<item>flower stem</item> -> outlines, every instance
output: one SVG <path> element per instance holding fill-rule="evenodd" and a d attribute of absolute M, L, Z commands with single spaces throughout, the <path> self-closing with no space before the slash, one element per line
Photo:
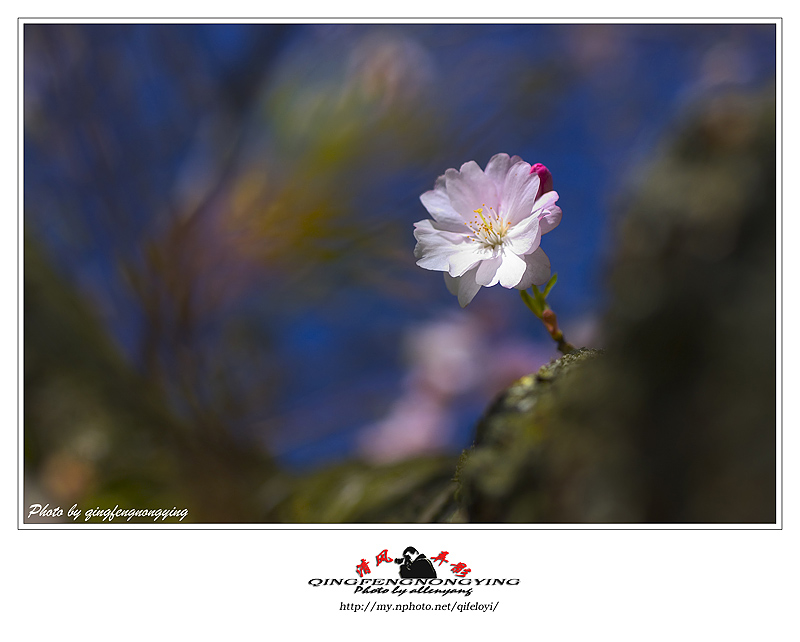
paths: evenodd
<path fill-rule="evenodd" d="M 556 341 L 558 350 L 563 354 L 566 354 L 576 348 L 564 339 L 563 332 L 559 329 L 556 315 L 554 311 L 548 307 L 543 313 L 541 319 L 552 339 Z"/>
<path fill-rule="evenodd" d="M 545 301 L 548 291 L 553 286 L 549 284 L 543 293 L 535 286 L 532 287 L 533 297 L 524 290 L 520 292 L 523 300 L 527 306 L 543 323 L 552 339 L 557 343 L 557 347 L 562 354 L 566 354 L 576 348 L 564 339 L 563 333 L 559 328 L 556 314 Z"/>

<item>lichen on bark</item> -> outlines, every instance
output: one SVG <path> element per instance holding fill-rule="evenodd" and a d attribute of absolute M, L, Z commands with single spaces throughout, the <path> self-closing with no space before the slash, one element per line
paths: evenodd
<path fill-rule="evenodd" d="M 479 423 L 474 448 L 462 459 L 458 476 L 459 519 L 476 522 L 626 523 L 770 523 L 776 520 L 776 283 L 775 244 L 776 202 L 775 109 L 773 88 L 761 94 L 722 94 L 694 108 L 621 202 L 621 213 L 609 276 L 609 307 L 602 324 L 606 350 L 601 356 L 584 350 L 572 353 L 514 384 Z"/>

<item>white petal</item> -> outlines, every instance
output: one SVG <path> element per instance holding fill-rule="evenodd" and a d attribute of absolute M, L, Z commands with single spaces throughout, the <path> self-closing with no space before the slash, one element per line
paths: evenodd
<path fill-rule="evenodd" d="M 464 229 L 454 232 L 444 229 L 440 223 L 428 219 L 424 219 L 414 223 L 414 235 L 417 240 L 429 237 L 434 237 L 452 244 L 460 244 L 468 241 L 469 237 L 468 230 Z"/>
<path fill-rule="evenodd" d="M 527 269 L 527 264 L 523 257 L 520 257 L 512 253 L 508 252 L 502 257 L 502 262 L 497 271 L 496 275 L 501 286 L 507 288 L 513 288 L 519 283 Z"/>
<path fill-rule="evenodd" d="M 504 217 L 513 225 L 528 217 L 533 210 L 540 182 L 538 175 L 529 173 L 531 166 L 523 161 L 512 166 L 508 173 L 502 192 L 502 212 Z"/>
<path fill-rule="evenodd" d="M 492 157 L 488 163 L 485 170 L 485 174 L 491 178 L 499 194 L 501 193 L 509 170 L 514 164 L 522 160 L 517 156 L 511 157 L 503 152 Z"/>
<path fill-rule="evenodd" d="M 507 250 L 517 255 L 523 255 L 528 254 L 536 250 L 539 245 L 541 236 L 540 221 L 537 215 L 533 214 L 510 228 L 505 239 L 505 246 Z"/>
<path fill-rule="evenodd" d="M 542 194 L 540 198 L 536 200 L 533 207 L 533 211 L 548 209 L 555 204 L 558 200 L 559 196 L 557 192 L 552 190 L 543 194 Z"/>
<path fill-rule="evenodd" d="M 463 308 L 470 303 L 477 293 L 481 286 L 476 283 L 475 274 L 477 271 L 477 267 L 475 267 L 465 273 L 460 277 L 455 278 L 446 273 L 444 275 L 445 281 L 448 289 L 452 294 L 457 295 L 460 306 Z"/>
<path fill-rule="evenodd" d="M 541 234 L 547 233 L 559 225 L 562 217 L 562 211 L 558 206 L 552 205 L 537 216 L 539 216 L 539 223 Z"/>
<path fill-rule="evenodd" d="M 447 271 L 449 267 L 449 256 L 442 254 L 428 254 L 416 261 L 416 265 L 425 269 L 436 271 Z"/>
<path fill-rule="evenodd" d="M 445 176 L 440 176 L 436 181 L 434 189 L 425 193 L 420 196 L 420 200 L 426 209 L 430 214 L 440 225 L 444 229 L 455 232 L 462 232 L 465 228 L 465 219 L 453 209 L 447 194 Z"/>
<path fill-rule="evenodd" d="M 526 269 L 520 281 L 515 287 L 522 290 L 529 288 L 534 284 L 541 285 L 547 282 L 550 277 L 550 263 L 549 259 L 542 249 L 538 248 L 536 251 L 523 257 L 526 264 Z"/>
<path fill-rule="evenodd" d="M 464 250 L 469 242 L 467 235 L 462 233 L 457 233 L 440 230 L 437 223 L 427 219 L 415 223 L 414 235 L 418 242 L 414 250 L 414 255 L 418 260 L 417 265 L 426 269 L 442 271 L 449 269 L 449 257 Z"/>
<path fill-rule="evenodd" d="M 477 246 L 477 244 L 471 244 L 472 246 L 450 255 L 448 264 L 449 268 L 448 270 L 451 276 L 456 277 L 462 276 L 465 272 L 481 261 L 484 254 Z"/>
<path fill-rule="evenodd" d="M 503 261 L 503 257 L 498 255 L 498 256 L 484 260 L 478 266 L 476 274 L 476 281 L 480 286 L 490 287 L 496 284 L 499 280 L 497 274 L 500 267 Z"/>
<path fill-rule="evenodd" d="M 450 276 L 448 272 L 445 271 L 443 274 L 446 286 L 449 292 L 454 295 L 458 295 L 460 280 L 464 277 L 454 277 Z"/>
<path fill-rule="evenodd" d="M 449 267 L 449 256 L 442 253 L 436 254 L 427 254 L 423 256 L 416 261 L 416 265 L 425 269 L 436 271 L 447 271 Z"/>
<path fill-rule="evenodd" d="M 453 169 L 448 169 L 445 175 L 447 193 L 453 208 L 467 220 L 474 218 L 474 210 L 484 207 L 492 207 L 497 210 L 499 202 L 496 189 L 493 182 L 480 168 L 473 160 L 462 165 L 460 172 Z"/>

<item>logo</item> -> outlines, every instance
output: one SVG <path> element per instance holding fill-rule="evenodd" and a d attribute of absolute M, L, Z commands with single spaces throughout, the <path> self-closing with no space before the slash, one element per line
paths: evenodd
<path fill-rule="evenodd" d="M 418 552 L 416 548 L 409 546 L 403 552 L 403 557 L 394 560 L 395 564 L 400 565 L 399 573 L 401 578 L 437 578 L 436 571 L 431 561 L 423 554 Z"/>
<path fill-rule="evenodd" d="M 455 597 L 470 597 L 476 589 L 484 587 L 506 587 L 519 585 L 520 580 L 516 578 L 481 577 L 474 574 L 468 559 L 440 548 L 436 555 L 430 557 L 414 546 L 406 546 L 398 557 L 391 555 L 388 548 L 384 548 L 376 554 L 362 557 L 346 572 L 347 577 L 333 578 L 312 578 L 307 583 L 313 587 L 338 587 L 369 598 L 417 597 L 427 600 L 448 596 Z M 451 602 L 440 606 L 414 606 L 413 610 L 424 610 L 445 608 L 462 610 L 473 606 Z M 385 603 L 370 601 L 367 606 L 384 610 L 388 608 Z M 360 610 L 360 606 L 354 603 L 348 605 L 348 610 Z M 498 603 L 493 603 L 492 611 Z"/>
<path fill-rule="evenodd" d="M 437 573 L 434 562 L 438 562 L 440 568 L 444 562 L 450 564 L 451 571 L 459 577 L 465 577 L 471 570 L 464 562 L 450 563 L 446 557 L 451 553 L 442 550 L 436 557 L 430 559 L 420 552 L 413 546 L 407 546 L 403 552 L 402 556 L 394 559 L 394 563 L 400 566 L 399 571 L 400 578 L 437 578 Z M 363 578 L 366 574 L 371 574 L 370 563 L 366 558 L 361 558 L 360 564 L 356 565 L 356 573 Z M 389 563 L 391 560 L 387 549 L 383 549 L 375 558 L 375 565 L 376 569 L 382 563 Z"/>

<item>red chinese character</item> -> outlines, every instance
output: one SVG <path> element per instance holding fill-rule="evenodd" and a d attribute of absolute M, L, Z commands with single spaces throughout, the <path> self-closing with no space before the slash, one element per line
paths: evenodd
<path fill-rule="evenodd" d="M 465 577 L 467 573 L 471 572 L 471 569 L 467 568 L 466 564 L 460 562 L 456 564 L 451 564 L 452 569 L 451 569 L 453 573 L 460 577 Z"/>
<path fill-rule="evenodd" d="M 394 561 L 388 557 L 388 549 L 384 549 L 376 558 L 376 566 L 379 566 L 382 561 L 388 563 Z"/>
<path fill-rule="evenodd" d="M 434 561 L 439 561 L 439 565 L 440 567 L 443 562 L 448 562 L 447 558 L 445 557 L 450 553 L 446 551 L 442 551 L 439 555 L 431 559 L 432 563 Z"/>
<path fill-rule="evenodd" d="M 362 558 L 361 560 L 361 564 L 356 567 L 356 570 L 360 577 L 363 577 L 364 573 L 369 574 L 371 573 L 368 564 L 366 560 Z"/>

